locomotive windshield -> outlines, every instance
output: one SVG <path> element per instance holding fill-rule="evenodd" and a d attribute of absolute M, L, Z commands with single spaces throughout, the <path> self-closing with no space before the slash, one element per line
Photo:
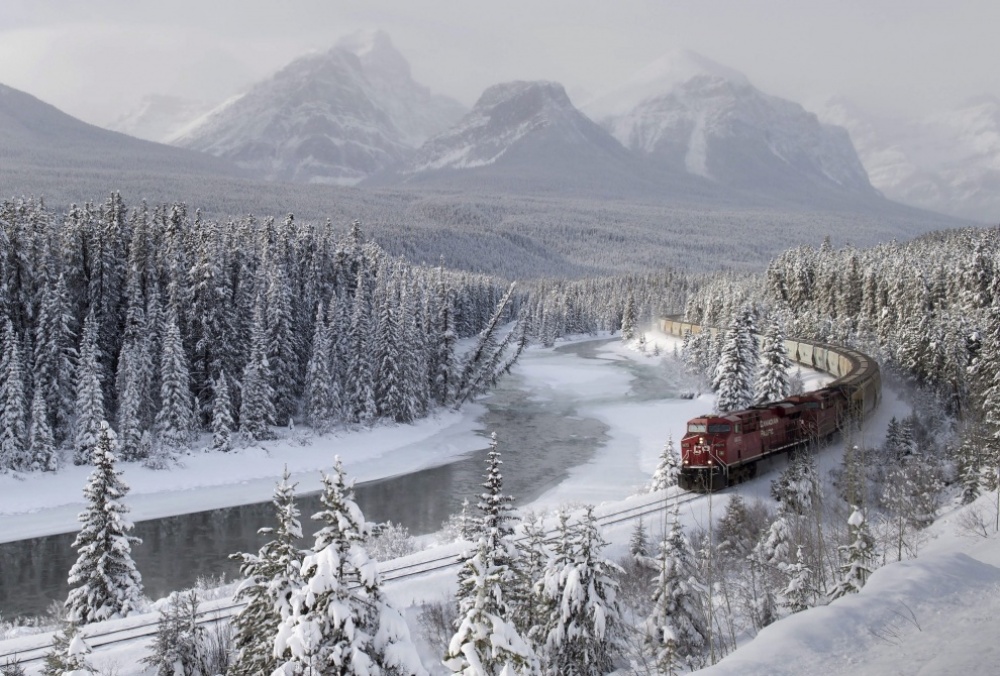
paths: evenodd
<path fill-rule="evenodd" d="M 728 424 L 713 424 L 708 426 L 708 433 L 727 433 L 731 431 L 731 426 Z"/>
<path fill-rule="evenodd" d="M 688 426 L 688 433 L 704 433 L 707 431 L 707 427 L 705 423 L 690 423 Z"/>

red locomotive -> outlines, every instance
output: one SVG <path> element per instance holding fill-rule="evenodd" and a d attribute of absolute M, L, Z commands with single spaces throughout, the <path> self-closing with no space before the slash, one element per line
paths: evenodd
<path fill-rule="evenodd" d="M 811 443 L 830 439 L 846 425 L 858 423 L 874 411 L 880 401 L 881 383 L 878 364 L 871 358 L 853 349 L 801 340 L 786 340 L 786 347 L 791 360 L 838 377 L 826 387 L 779 401 L 725 414 L 708 415 L 690 420 L 681 443 L 681 468 L 678 485 L 689 490 L 717 490 L 755 476 L 760 461 Z M 696 333 L 707 329 L 671 318 L 660 320 L 664 332 L 680 336 L 689 331 Z"/>

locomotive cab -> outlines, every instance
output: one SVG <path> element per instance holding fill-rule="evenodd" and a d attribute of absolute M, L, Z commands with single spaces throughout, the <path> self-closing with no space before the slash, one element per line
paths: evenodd
<path fill-rule="evenodd" d="M 742 435 L 742 424 L 738 417 L 731 416 L 707 416 L 691 419 L 688 423 L 687 431 L 681 442 L 681 457 L 682 465 L 679 478 L 679 485 L 686 490 L 698 489 L 702 490 L 722 488 L 728 484 L 728 452 L 736 444 L 735 438 Z"/>

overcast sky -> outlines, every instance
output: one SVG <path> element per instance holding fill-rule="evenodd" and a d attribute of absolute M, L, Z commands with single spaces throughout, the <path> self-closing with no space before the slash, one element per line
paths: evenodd
<path fill-rule="evenodd" d="M 159 93 L 216 101 L 269 74 L 305 51 L 328 49 L 340 36 L 362 29 L 383 28 L 411 64 L 415 79 L 470 106 L 490 84 L 515 79 L 552 79 L 563 83 L 576 101 L 608 89 L 668 51 L 686 47 L 743 72 L 763 91 L 805 103 L 838 94 L 884 116 L 940 111 L 982 94 L 1000 95 L 1000 1 L 991 0 L 507 0 L 486 3 L 479 0 L 173 0 L 158 2 L 126 0 L 0 0 L 0 82 L 28 92 L 92 123 L 105 124 L 132 108 L 144 94 Z"/>

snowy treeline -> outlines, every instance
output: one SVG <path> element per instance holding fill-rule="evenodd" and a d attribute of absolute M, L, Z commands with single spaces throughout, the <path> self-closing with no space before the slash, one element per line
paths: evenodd
<path fill-rule="evenodd" d="M 562 280 L 535 281 L 524 286 L 529 295 L 525 303 L 533 337 L 546 346 L 551 346 L 556 338 L 569 335 L 622 330 L 624 334 L 646 327 L 662 316 L 681 312 L 690 293 L 703 283 L 705 277 L 677 270 L 667 270 L 655 274 L 594 277 L 574 281 Z"/>
<path fill-rule="evenodd" d="M 213 431 L 213 447 L 227 451 L 233 431 L 252 441 L 270 436 L 270 426 L 302 418 L 321 430 L 339 423 L 371 423 L 381 418 L 408 422 L 439 406 L 458 404 L 491 385 L 524 345 L 521 329 L 501 336 L 500 326 L 515 316 L 521 299 L 492 278 L 408 265 L 387 256 L 378 246 L 364 240 L 358 224 L 341 237 L 328 223 L 301 223 L 291 215 L 280 221 L 250 217 L 224 221 L 207 220 L 180 204 L 128 209 L 116 193 L 101 205 L 74 206 L 62 217 L 49 212 L 41 202 L 26 200 L 0 203 L 0 470 L 54 469 L 62 448 L 73 448 L 73 461 L 86 464 L 101 420 L 113 421 L 123 459 L 161 464 L 202 431 Z M 481 333 L 479 341 L 465 357 L 456 352 L 457 339 Z"/>

